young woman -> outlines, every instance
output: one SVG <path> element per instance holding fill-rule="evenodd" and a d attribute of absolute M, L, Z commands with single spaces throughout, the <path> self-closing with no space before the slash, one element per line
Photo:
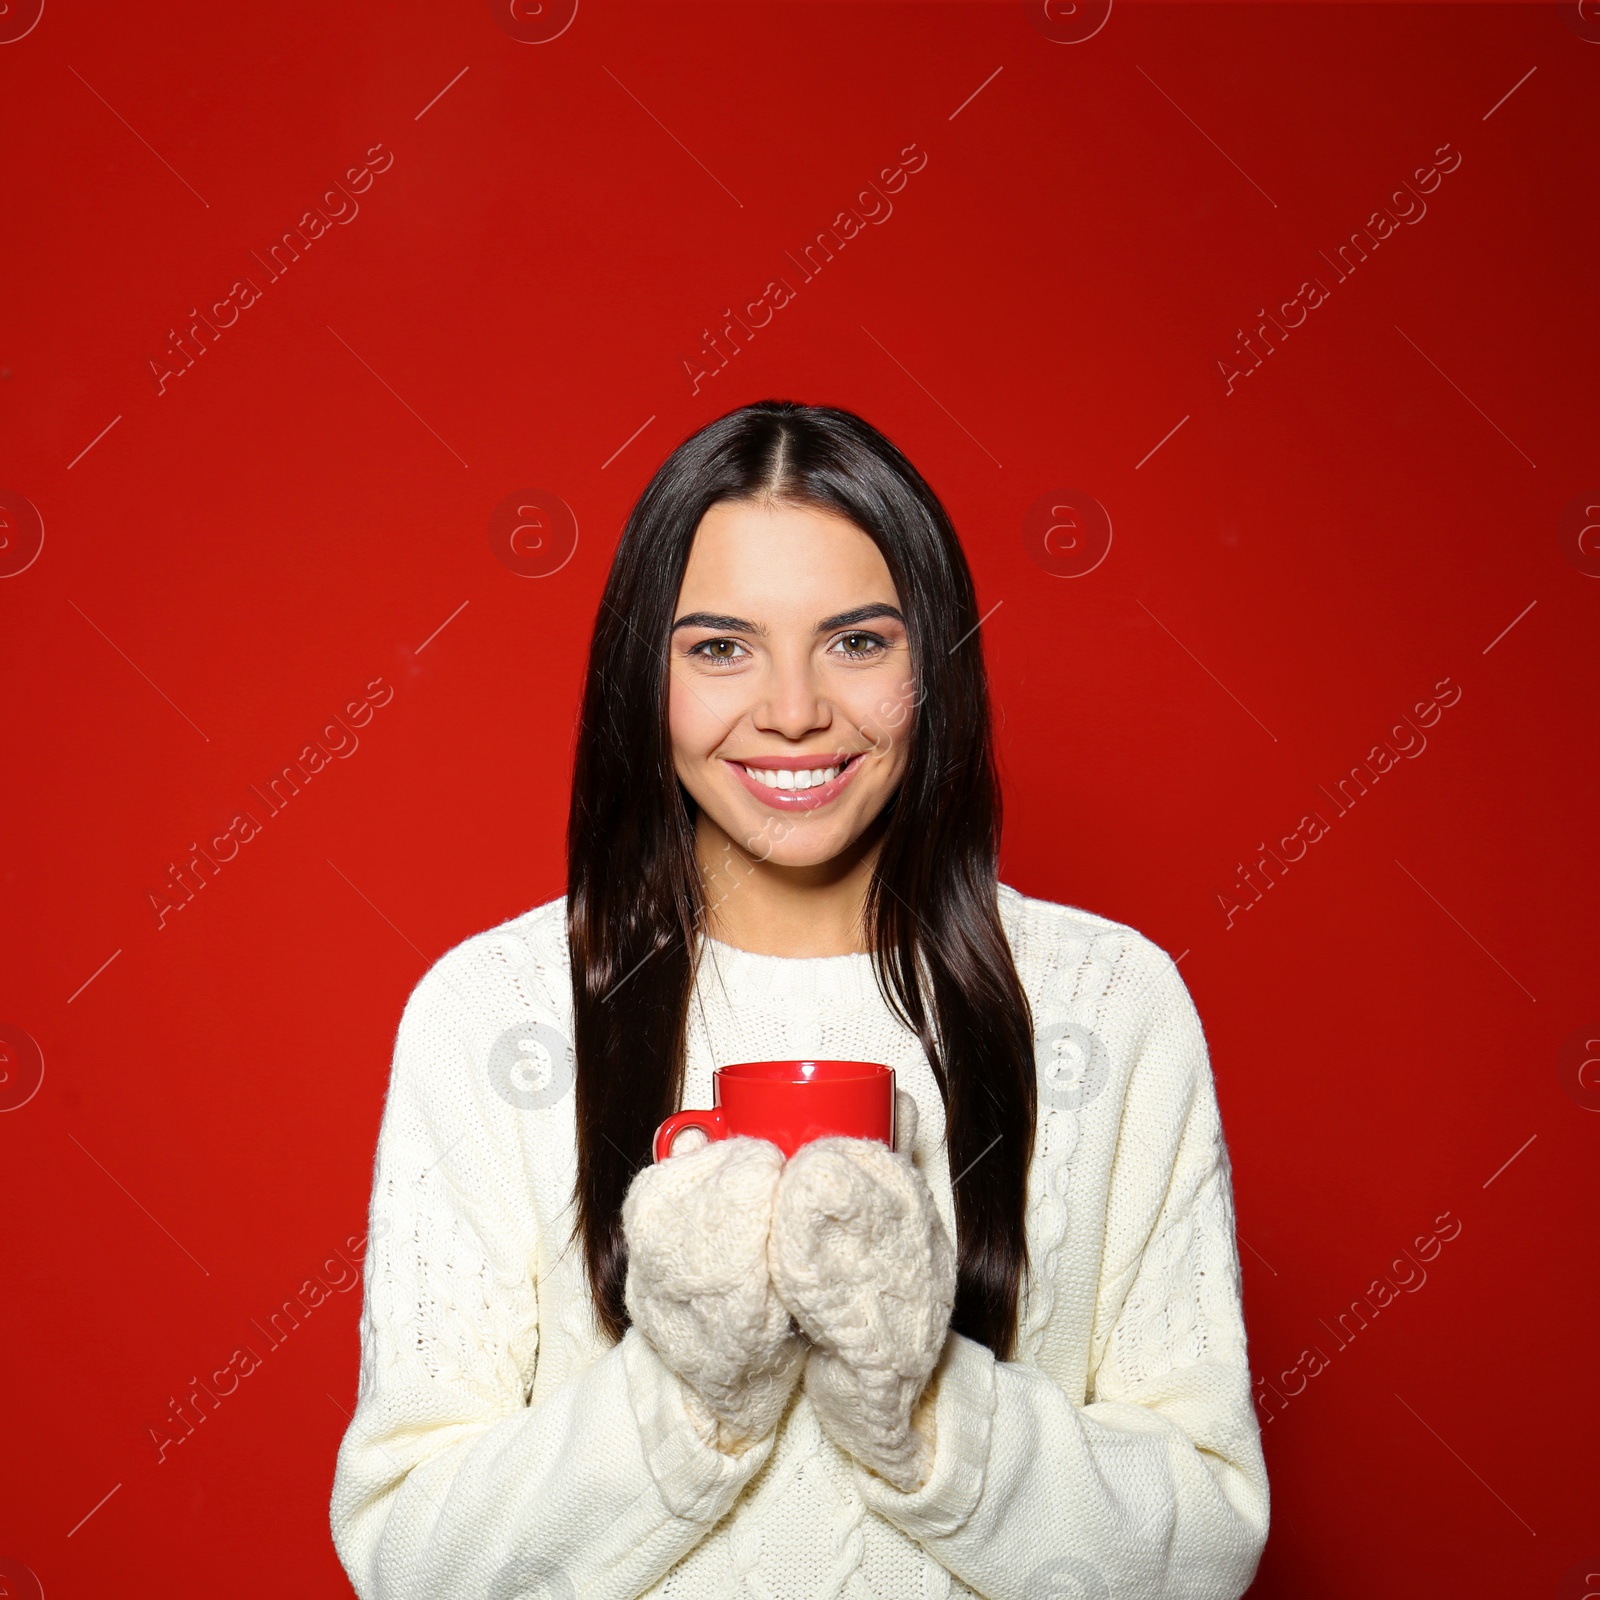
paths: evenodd
<path fill-rule="evenodd" d="M 674 1596 L 1234 1600 L 1250 1583 L 1267 1529 L 1267 1490 L 1246 1358 L 1229 1171 L 1202 1028 L 1172 959 L 1130 927 L 997 884 L 999 807 L 974 590 L 953 528 L 931 489 L 891 442 L 852 413 L 766 401 L 719 418 L 673 451 L 630 514 L 593 632 L 570 813 L 568 895 L 451 949 L 422 979 L 403 1011 L 379 1140 L 366 1261 L 358 1406 L 339 1454 L 331 1517 L 337 1549 L 362 1600 Z M 819 1140 L 787 1161 L 765 1141 L 735 1138 L 652 1161 L 653 1130 L 679 1106 L 708 1106 L 717 1065 L 796 1056 L 885 1062 L 908 1098 L 897 1152 L 864 1140 Z"/>

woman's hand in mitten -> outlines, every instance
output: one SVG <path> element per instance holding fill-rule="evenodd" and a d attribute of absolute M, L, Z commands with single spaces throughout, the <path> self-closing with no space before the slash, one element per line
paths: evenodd
<path fill-rule="evenodd" d="M 926 1182 L 909 1158 L 874 1141 L 834 1137 L 811 1142 L 790 1158 L 779 1181 L 769 1247 L 772 1282 L 815 1347 L 806 1361 L 805 1389 L 823 1427 L 833 1441 L 903 1492 L 920 1487 L 932 1469 L 933 1444 L 913 1423 L 913 1415 L 946 1340 L 957 1280 L 954 1251 Z"/>
<path fill-rule="evenodd" d="M 780 1150 L 767 1141 L 735 1136 L 643 1168 L 630 1187 L 621 1214 L 630 1252 L 624 1302 L 634 1323 L 691 1392 L 690 1412 L 702 1434 L 726 1452 L 765 1436 L 777 1423 L 800 1376 L 807 1348 L 770 1281 L 766 1250 L 776 1190 L 784 1162 Z"/>

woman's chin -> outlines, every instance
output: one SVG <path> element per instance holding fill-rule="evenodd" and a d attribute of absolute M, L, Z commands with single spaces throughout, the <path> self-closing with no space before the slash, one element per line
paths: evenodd
<path fill-rule="evenodd" d="M 765 864 L 786 869 L 803 870 L 823 867 L 843 856 L 849 848 L 850 840 L 842 840 L 835 843 L 819 844 L 815 848 L 795 847 L 792 843 L 789 847 L 776 849 L 765 858 Z"/>
<path fill-rule="evenodd" d="M 822 866 L 848 851 L 856 837 L 845 819 L 798 813 L 779 814 L 758 806 L 748 809 L 741 805 L 736 816 L 711 817 L 724 834 L 756 861 L 787 868 L 812 868 Z"/>

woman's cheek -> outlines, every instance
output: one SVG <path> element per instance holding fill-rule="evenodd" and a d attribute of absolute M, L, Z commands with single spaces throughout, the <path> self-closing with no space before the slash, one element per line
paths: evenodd
<path fill-rule="evenodd" d="M 723 714 L 726 708 L 720 703 L 727 699 L 727 685 L 711 681 L 696 683 L 689 680 L 683 669 L 674 668 L 670 678 L 668 702 L 669 732 L 675 757 L 692 761 L 703 760 L 722 743 L 738 716 Z"/>
<path fill-rule="evenodd" d="M 900 744 L 900 730 L 881 719 L 867 719 L 858 723 L 862 731 L 870 741 L 870 759 L 877 761 L 887 761 L 893 759 Z"/>
<path fill-rule="evenodd" d="M 913 683 L 908 679 L 885 694 L 881 689 L 862 702 L 851 707 L 852 720 L 871 741 L 873 754 L 878 759 L 894 758 L 903 743 L 914 713 L 915 696 Z"/>

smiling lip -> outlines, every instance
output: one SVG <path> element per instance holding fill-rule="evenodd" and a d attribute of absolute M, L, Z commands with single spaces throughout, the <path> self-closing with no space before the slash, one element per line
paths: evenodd
<path fill-rule="evenodd" d="M 782 811 L 808 811 L 817 809 L 833 801 L 852 780 L 864 760 L 865 751 L 842 757 L 838 754 L 802 756 L 765 756 L 751 759 L 747 764 L 730 759 L 727 763 L 744 786 L 764 804 Z M 771 787 L 751 775 L 750 769 L 778 772 L 814 771 L 842 765 L 835 779 L 816 787 L 788 789 Z"/>

